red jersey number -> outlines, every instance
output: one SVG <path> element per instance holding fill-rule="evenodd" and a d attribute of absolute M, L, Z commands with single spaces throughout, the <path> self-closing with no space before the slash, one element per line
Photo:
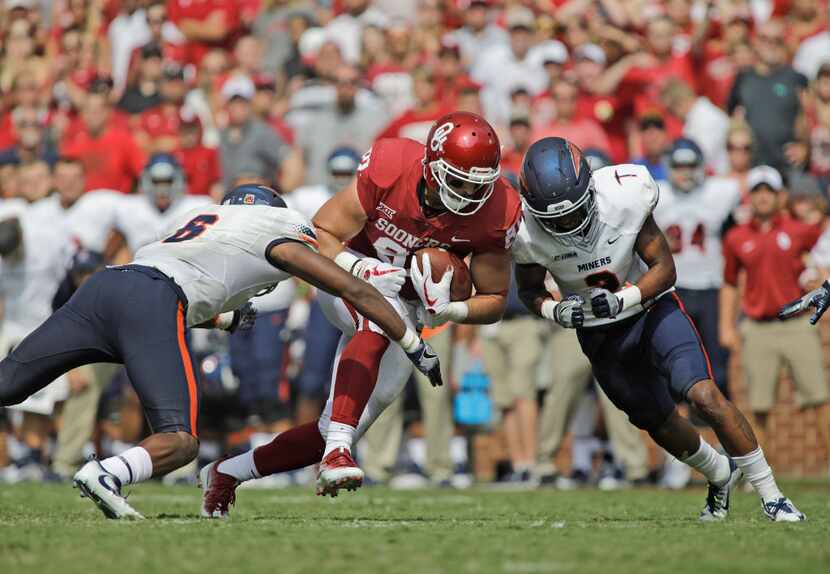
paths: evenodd
<path fill-rule="evenodd" d="M 684 247 L 683 240 L 683 232 L 681 227 L 676 224 L 668 226 L 665 230 L 665 234 L 669 243 L 672 253 L 676 254 L 682 252 Z M 702 223 L 698 223 L 692 233 L 689 244 L 696 247 L 702 251 L 705 249 L 705 228 Z"/>

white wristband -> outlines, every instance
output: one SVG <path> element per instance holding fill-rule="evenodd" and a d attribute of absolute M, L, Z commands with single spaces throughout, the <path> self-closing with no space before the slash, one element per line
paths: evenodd
<path fill-rule="evenodd" d="M 466 302 L 460 301 L 448 303 L 448 305 L 442 314 L 447 320 L 455 322 L 460 322 L 467 318 L 469 312 L 469 308 Z"/>
<path fill-rule="evenodd" d="M 641 303 L 642 295 L 639 287 L 634 284 L 615 293 L 622 302 L 621 312 L 629 309 Z"/>
<path fill-rule="evenodd" d="M 334 262 L 340 267 L 351 274 L 355 265 L 360 259 L 360 258 L 355 255 L 347 250 L 343 250 L 334 258 Z"/>
<path fill-rule="evenodd" d="M 215 323 L 215 327 L 222 330 L 228 330 L 231 326 L 233 322 L 234 316 L 234 311 L 228 311 L 220 314 L 216 316 Z"/>
<path fill-rule="evenodd" d="M 403 349 L 406 353 L 410 353 L 415 351 L 419 346 L 421 341 L 419 337 L 416 332 L 409 328 L 407 328 L 404 334 L 400 340 L 398 340 L 398 343 Z"/>
<path fill-rule="evenodd" d="M 551 320 L 555 320 L 554 312 L 558 302 L 553 299 L 549 298 L 544 300 L 541 306 L 541 316 L 546 319 Z"/>

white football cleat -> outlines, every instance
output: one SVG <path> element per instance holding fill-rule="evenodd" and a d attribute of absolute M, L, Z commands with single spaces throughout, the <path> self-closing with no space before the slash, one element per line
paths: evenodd
<path fill-rule="evenodd" d="M 316 495 L 324 495 L 337 496 L 339 489 L 345 489 L 351 491 L 357 490 L 362 484 L 364 477 L 364 473 L 357 465 L 353 459 L 349 450 L 341 446 L 329 453 L 320 464 L 318 474 Z"/>
<path fill-rule="evenodd" d="M 806 520 L 806 516 L 796 508 L 794 504 L 787 497 L 783 497 L 771 501 L 762 500 L 762 508 L 764 513 L 767 518 L 774 522 L 798 522 Z"/>
<path fill-rule="evenodd" d="M 699 516 L 699 520 L 703 522 L 711 522 L 720 521 L 726 519 L 728 515 L 730 504 L 731 492 L 742 476 L 742 472 L 730 457 L 729 461 L 730 471 L 730 475 L 728 479 L 723 485 L 719 486 L 709 483 L 707 496 L 705 505 Z"/>
<path fill-rule="evenodd" d="M 98 460 L 90 460 L 73 477 L 73 485 L 80 490 L 82 497 L 88 498 L 94 502 L 107 518 L 114 519 L 141 520 L 145 518 L 127 503 L 126 499 L 121 493 L 121 482 L 116 476 L 106 470 Z"/>
<path fill-rule="evenodd" d="M 229 514 L 229 507 L 235 503 L 235 490 L 242 483 L 234 477 L 218 471 L 218 466 L 226 457 L 208 464 L 199 472 L 199 485 L 203 490 L 201 516 L 207 518 L 227 518 Z"/>

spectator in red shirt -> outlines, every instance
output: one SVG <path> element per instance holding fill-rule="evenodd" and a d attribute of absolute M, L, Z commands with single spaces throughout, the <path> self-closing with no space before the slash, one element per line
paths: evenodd
<path fill-rule="evenodd" d="M 141 115 L 136 140 L 147 154 L 160 153 L 171 153 L 178 148 L 178 134 L 182 109 L 187 91 L 184 75 L 184 70 L 174 62 L 169 62 L 164 68 L 160 85 L 161 104 L 145 111 Z"/>
<path fill-rule="evenodd" d="M 799 279 L 804 269 L 803 257 L 810 251 L 821 233 L 820 225 L 808 225 L 793 219 L 781 211 L 782 178 L 776 170 L 768 166 L 758 166 L 748 173 L 752 221 L 733 227 L 724 238 L 724 280 L 720 296 L 720 344 L 734 352 L 740 347 L 744 372 L 747 377 L 750 405 L 764 434 L 768 434 L 768 414 L 774 405 L 780 367 L 785 364 L 789 367 L 796 389 L 796 398 L 800 407 L 815 409 L 818 424 L 826 449 L 830 449 L 830 422 L 829 397 L 824 361 L 818 330 L 811 327 L 806 316 L 784 322 L 777 321 L 778 310 L 787 303 L 800 297 L 804 292 Z M 735 325 L 739 298 L 745 319 L 737 330 Z M 745 285 L 741 293 L 738 288 L 740 272 L 745 273 Z M 766 442 L 763 436 L 758 438 L 761 444 Z"/>
<path fill-rule="evenodd" d="M 238 3 L 234 0 L 168 0 L 168 12 L 170 20 L 174 23 L 187 39 L 184 56 L 187 63 L 198 65 L 205 54 L 213 48 L 221 48 L 229 51 L 237 37 L 241 25 Z"/>
<path fill-rule="evenodd" d="M 129 131 L 109 122 L 112 111 L 107 92 L 96 91 L 87 95 L 81 111 L 81 122 L 70 141 L 65 141 L 61 149 L 61 154 L 79 159 L 83 163 L 86 174 L 86 191 L 96 189 L 111 189 L 126 193 L 130 193 L 145 164 L 144 154 Z"/>
<path fill-rule="evenodd" d="M 448 111 L 436 97 L 436 91 L 433 71 L 426 67 L 418 67 L 411 73 L 415 100 L 414 106 L 392 120 L 378 135 L 376 139 L 406 137 L 424 143 L 433 122 L 448 112 Z"/>
<path fill-rule="evenodd" d="M 610 149 L 609 141 L 601 126 L 595 121 L 589 118 L 580 118 L 576 116 L 578 90 L 576 84 L 570 80 L 563 80 L 553 85 L 553 97 L 557 115 L 555 120 L 535 130 L 532 138 L 533 142 L 546 137 L 562 137 L 572 142 L 583 150 L 592 147 L 608 153 Z"/>
<path fill-rule="evenodd" d="M 187 182 L 187 193 L 194 195 L 210 195 L 217 203 L 221 201 L 224 190 L 221 184 L 221 168 L 218 153 L 215 148 L 208 148 L 202 144 L 202 134 L 201 123 L 196 115 L 185 111 L 182 116 L 179 132 L 179 142 L 180 146 L 175 155 L 185 173 Z"/>

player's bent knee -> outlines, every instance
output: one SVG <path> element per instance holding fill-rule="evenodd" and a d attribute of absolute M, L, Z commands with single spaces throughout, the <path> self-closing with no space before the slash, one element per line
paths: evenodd
<path fill-rule="evenodd" d="M 187 432 L 181 431 L 175 431 L 173 432 L 163 432 L 156 435 L 161 440 L 154 448 L 159 458 L 166 459 L 170 461 L 176 467 L 182 466 L 195 459 L 198 454 L 199 448 L 199 443 L 197 438 Z"/>
<path fill-rule="evenodd" d="M 711 423 L 722 419 L 728 406 L 728 401 L 716 386 L 713 381 L 707 379 L 699 382 L 692 387 L 687 394 L 687 398 L 692 405 L 697 409 L 699 413 L 706 421 Z"/>

